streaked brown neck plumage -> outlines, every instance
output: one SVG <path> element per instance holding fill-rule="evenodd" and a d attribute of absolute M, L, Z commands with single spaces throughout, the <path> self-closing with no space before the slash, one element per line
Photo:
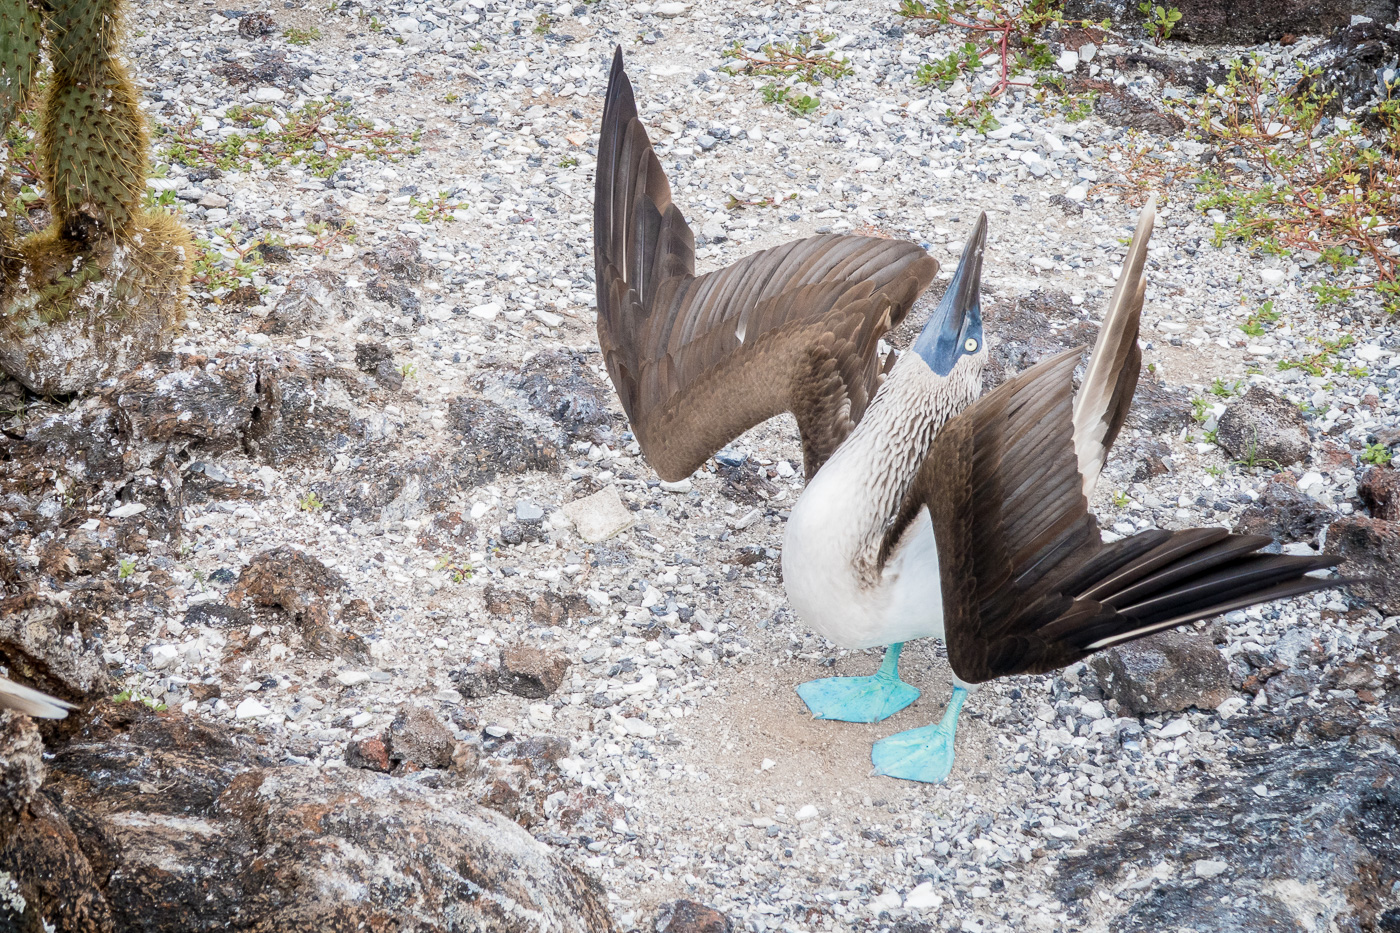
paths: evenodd
<path fill-rule="evenodd" d="M 816 495 L 837 515 L 841 549 L 852 558 L 862 579 L 871 586 L 878 582 L 884 561 L 883 547 L 888 530 L 896 522 L 941 427 L 979 395 L 985 351 L 959 359 L 946 377 L 937 374 L 915 353 L 902 354 L 854 431 L 814 479 L 805 495 Z"/>

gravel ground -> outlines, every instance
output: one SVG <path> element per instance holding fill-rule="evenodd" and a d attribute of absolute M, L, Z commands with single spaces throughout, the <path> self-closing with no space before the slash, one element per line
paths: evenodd
<path fill-rule="evenodd" d="M 132 579 L 161 569 L 174 581 L 167 610 L 134 605 L 111 619 L 105 658 L 127 688 L 211 717 L 242 721 L 290 760 L 343 768 L 347 741 L 382 733 L 402 703 L 426 704 L 464 740 L 509 733 L 567 738 L 565 780 L 608 796 L 624 814 L 595 836 L 567 836 L 551 818 L 533 828 L 539 837 L 569 848 L 604 880 L 622 928 L 646 926 L 660 902 L 686 896 L 714 905 L 748 930 L 843 930 L 905 920 L 970 931 L 1105 928 L 1119 909 L 1116 895 L 1153 877 L 1107 883 L 1072 915 L 1052 883 L 1061 863 L 1164 801 L 1184 801 L 1228 770 L 1233 715 L 1328 700 L 1324 687 L 1272 705 L 1267 692 L 1237 693 L 1219 709 L 1148 719 L 1120 715 L 1084 668 L 990 685 L 968 703 L 951 782 L 932 788 L 869 775 L 873 740 L 935 719 L 951 688 L 941 645 L 910 645 L 903 672 L 925 696 L 889 721 L 870 726 L 812 722 L 791 688 L 807 678 L 872 671 L 878 653 L 842 651 L 814 636 L 785 606 L 778 560 L 787 509 L 801 491 L 800 444 L 787 417 L 750 431 L 689 482 L 662 489 L 630 441 L 596 351 L 592 306 L 591 205 L 593 155 L 609 56 L 619 42 L 675 196 L 699 236 L 701 269 L 813 232 L 865 229 L 922 241 L 949 273 L 979 209 L 991 215 L 985 279 L 990 334 L 1019 308 L 1045 308 L 1052 342 L 1101 314 L 1137 210 L 1112 187 L 1138 146 L 1171 165 L 1193 163 L 1204 147 L 1183 138 L 1139 135 L 1012 94 L 988 135 L 949 122 L 967 91 L 918 88 L 913 70 L 959 37 L 917 35 L 883 1 L 512 4 L 504 2 L 259 4 L 241 11 L 207 2 L 139 4 L 129 54 L 145 89 L 162 175 L 151 182 L 229 262 L 257 235 L 280 236 L 240 297 L 231 282 L 197 281 L 193 316 L 176 350 L 200 355 L 282 352 L 351 368 L 359 345 L 378 344 L 390 362 L 378 374 L 401 387 L 381 409 L 346 403 L 377 443 L 307 450 L 301 463 L 274 468 L 237 452 L 207 459 L 248 493 L 185 507 L 186 548 L 137 559 Z M 1318 267 L 1208 245 L 1212 222 L 1179 198 L 1165 204 L 1153 243 L 1142 339 L 1155 377 L 1205 400 L 1204 421 L 1125 430 L 1094 504 L 1111 533 L 1232 522 L 1257 498 L 1271 471 L 1246 469 L 1202 436 L 1232 397 L 1208 394 L 1212 381 L 1263 386 L 1307 408 L 1313 456 L 1298 485 L 1343 515 L 1356 503 L 1357 454 L 1397 420 L 1400 343 L 1370 299 L 1320 310 L 1306 291 Z M 285 544 L 315 555 L 375 607 L 367 659 L 328 661 L 300 649 L 275 621 L 221 628 L 190 623 L 189 607 L 218 603 L 255 554 Z M 1215 625 L 1229 660 L 1316 643 L 1334 664 L 1357 657 L 1398 622 L 1327 593 L 1232 614 Z M 249 130 L 236 105 L 288 128 L 305 104 L 335 100 L 361 125 L 316 117 L 332 145 L 382 143 L 386 153 L 349 158 L 331 174 L 245 150 L 216 174 L 168 155 L 174 138 L 211 149 Z M 440 509 L 416 489 L 462 442 L 452 402 L 486 399 L 519 416 L 496 440 L 563 437 L 556 470 L 511 471 L 449 486 Z M 854 73 L 820 87 L 820 107 L 804 119 L 762 100 L 764 79 L 726 74 L 724 48 L 827 30 Z M 515 645 L 541 647 L 572 662 L 553 696 L 463 699 L 460 671 Z M 563 509 L 571 500 L 612 488 L 629 510 L 633 528 L 600 544 L 584 542 Z M 1346 372 L 1317 377 L 1274 366 L 1346 333 Z M 517 609 L 547 592 L 568 601 L 559 625 L 541 624 Z M 1245 337 L 1238 326 L 1267 299 L 1282 316 L 1263 337 Z M 1096 75 L 1161 97 L 1154 77 L 1104 67 Z M 422 272 L 387 269 L 385 248 L 421 258 Z M 1138 469 L 1152 442 L 1169 470 Z M 1307 45 L 1264 50 L 1283 67 Z M 1200 869 L 1162 862 L 1163 877 Z"/>

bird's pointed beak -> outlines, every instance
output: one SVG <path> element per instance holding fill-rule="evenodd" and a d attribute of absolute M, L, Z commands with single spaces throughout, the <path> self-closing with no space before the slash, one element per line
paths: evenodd
<path fill-rule="evenodd" d="M 957 268 L 939 304 L 928 320 L 912 348 L 939 375 L 947 375 L 960 355 L 974 353 L 980 350 L 983 341 L 980 301 L 980 282 L 987 231 L 987 216 L 982 212 L 966 244 Z"/>

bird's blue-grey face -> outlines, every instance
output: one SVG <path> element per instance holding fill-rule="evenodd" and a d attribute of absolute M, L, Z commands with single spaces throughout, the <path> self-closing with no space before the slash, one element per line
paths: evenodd
<path fill-rule="evenodd" d="M 980 279 L 987 226 L 986 214 L 982 213 L 965 247 L 958 266 L 942 299 L 911 347 L 936 374 L 947 376 L 961 357 L 975 355 L 983 350 L 983 329 L 980 302 Z"/>

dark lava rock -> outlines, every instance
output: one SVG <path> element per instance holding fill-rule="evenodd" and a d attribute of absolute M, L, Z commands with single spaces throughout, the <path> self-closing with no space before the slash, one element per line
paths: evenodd
<path fill-rule="evenodd" d="M 229 603 L 236 607 L 249 599 L 259 606 L 280 608 L 294 619 L 306 649 L 319 656 L 364 660 L 369 656 L 363 638 L 352 631 L 342 630 L 349 625 L 373 625 L 373 612 L 364 600 L 346 597 L 346 581 L 316 558 L 292 547 L 282 547 L 256 554 L 228 596 Z"/>
<path fill-rule="evenodd" d="M 240 449 L 259 401 L 257 364 L 255 358 L 231 356 L 209 360 L 203 357 L 162 355 L 119 379 L 112 393 L 121 434 L 140 444 L 196 445 L 212 454 Z"/>
<path fill-rule="evenodd" d="M 500 689 L 500 671 L 498 665 L 484 660 L 477 660 L 469 663 L 460 669 L 451 672 L 450 676 L 459 692 L 467 699 L 476 699 L 491 696 Z"/>
<path fill-rule="evenodd" d="M 0 661 L 25 684 L 72 702 L 81 702 L 106 695 L 110 689 L 110 679 L 101 658 L 99 638 L 104 626 L 102 619 L 78 606 L 61 603 L 49 598 L 47 594 L 31 590 L 0 601 Z"/>
<path fill-rule="evenodd" d="M 561 655 L 528 646 L 516 646 L 503 650 L 501 657 L 501 684 L 504 689 L 519 696 L 534 699 L 540 699 L 550 696 L 558 690 L 570 665 L 568 660 Z"/>
<path fill-rule="evenodd" d="M 356 365 L 359 370 L 371 374 L 385 387 L 395 391 L 401 389 L 405 377 L 394 364 L 392 352 L 387 346 L 381 343 L 361 343 L 356 346 Z"/>
<path fill-rule="evenodd" d="M 246 14 L 239 19 L 238 34 L 244 38 L 258 38 L 273 34 L 276 30 L 276 23 L 272 16 L 265 12 L 254 12 Z"/>
<path fill-rule="evenodd" d="M 1107 123 L 1164 136 L 1174 135 L 1184 128 L 1185 122 L 1181 117 L 1164 111 L 1154 102 L 1116 85 L 1110 81 L 1091 79 L 1082 79 L 1073 83 L 1076 90 L 1096 92 L 1093 107 L 1095 113 Z"/>
<path fill-rule="evenodd" d="M 452 467 L 467 485 L 479 485 L 491 482 L 499 475 L 531 471 L 554 472 L 560 469 L 565 438 L 552 423 L 529 424 L 518 415 L 493 402 L 484 399 L 458 398 L 448 405 L 448 426 L 462 437 L 462 445 L 452 454 Z"/>
<path fill-rule="evenodd" d="M 377 277 L 366 284 L 365 291 L 367 296 L 374 300 L 390 304 L 410 316 L 417 316 L 421 310 L 421 302 L 415 292 L 408 286 L 398 282 L 390 281 Z"/>
<path fill-rule="evenodd" d="M 342 278 L 324 269 L 295 276 L 287 283 L 286 290 L 259 327 L 260 332 L 280 336 L 297 336 L 335 321 L 348 319 L 355 314 L 356 304 Z"/>
<path fill-rule="evenodd" d="M 406 707 L 398 711 L 388 730 L 389 759 L 397 764 L 402 763 L 417 768 L 431 768 L 444 769 L 451 766 L 455 740 L 453 733 L 431 712 L 423 707 Z"/>
<path fill-rule="evenodd" d="M 1091 344 L 1097 333 L 1096 325 L 1078 319 L 1078 312 L 1067 293 L 1037 290 L 1010 303 L 1010 307 L 994 306 L 987 309 L 988 359 L 983 376 L 984 391 L 993 388 L 1013 376 L 1046 358 L 1069 348 Z"/>
<path fill-rule="evenodd" d="M 352 768 L 388 773 L 392 766 L 385 740 L 377 736 L 347 742 L 345 757 L 346 764 Z"/>
<path fill-rule="evenodd" d="M 1348 26 L 1339 30 L 1326 42 L 1309 53 L 1305 60 L 1306 67 L 1315 73 L 1305 73 L 1293 90 L 1295 96 L 1310 92 L 1326 99 L 1325 108 L 1329 113 L 1348 112 L 1365 107 L 1377 98 L 1379 89 L 1378 72 L 1387 67 L 1393 67 L 1400 52 L 1400 32 L 1387 25 L 1394 22 L 1393 12 L 1390 19 Z"/>
<path fill-rule="evenodd" d="M 356 769 L 321 770 L 295 766 L 275 767 L 258 757 L 250 739 L 173 713 L 156 714 L 135 703 L 96 710 L 79 736 L 54 751 L 47 783 L 0 852 L 0 870 L 11 874 L 19 897 L 0 902 L 0 929 L 135 930 L 174 933 L 194 930 L 317 931 L 391 930 L 420 933 L 454 930 L 489 930 L 507 933 L 607 933 L 614 929 L 600 884 L 499 814 L 483 809 L 465 792 Z"/>
<path fill-rule="evenodd" d="M 1342 556 L 1345 562 L 1337 569 L 1345 576 L 1363 578 L 1347 586 L 1350 592 L 1370 603 L 1387 616 L 1400 614 L 1400 523 L 1354 515 L 1341 518 L 1327 528 L 1324 552 Z"/>
<path fill-rule="evenodd" d="M 322 357 L 281 351 L 276 351 L 261 357 L 258 368 L 258 400 L 245 444 L 248 451 L 273 466 L 325 461 L 367 435 L 366 425 L 353 416 L 348 392 L 363 378 L 353 372 L 345 372 L 327 365 Z"/>
<path fill-rule="evenodd" d="M 1393 23 L 1397 17 L 1397 0 L 1174 0 L 1169 6 L 1181 12 L 1181 18 L 1172 31 L 1172 39 L 1214 45 L 1253 45 L 1276 41 L 1287 35 L 1325 35 L 1337 28 L 1350 26 L 1352 15 L 1365 15 L 1380 23 Z M 1133 0 L 1067 0 L 1064 10 L 1067 18 L 1099 21 L 1109 18 L 1116 26 L 1141 33 L 1145 18 Z"/>
<path fill-rule="evenodd" d="M 731 933 L 733 926 L 729 918 L 718 910 L 690 900 L 680 899 L 662 904 L 658 910 L 655 920 L 655 933 Z"/>
<path fill-rule="evenodd" d="M 368 251 L 363 258 L 367 266 L 372 270 L 395 281 L 414 283 L 420 282 L 425 278 L 427 267 L 422 259 L 417 241 L 406 236 L 400 236 L 385 244 Z"/>
<path fill-rule="evenodd" d="M 1143 373 L 1138 382 L 1126 424 L 1156 434 L 1175 434 L 1191 423 L 1193 411 L 1190 392 L 1182 387 L 1171 387 L 1153 381 Z"/>
<path fill-rule="evenodd" d="M 1393 466 L 1373 466 L 1362 474 L 1358 484 L 1358 493 L 1374 518 L 1400 522 L 1400 471 Z"/>
<path fill-rule="evenodd" d="M 1189 930 L 1199 933 L 1240 933 L 1244 931 L 1385 930 L 1385 913 L 1396 905 L 1391 888 L 1400 882 L 1400 758 L 1392 737 L 1371 727 L 1349 710 L 1329 729 L 1319 722 L 1334 719 L 1331 710 L 1306 709 L 1298 716 L 1317 727 L 1303 743 L 1231 755 L 1229 772 L 1202 778 L 1203 787 L 1191 801 L 1143 814 L 1129 825 L 1090 844 L 1086 854 L 1066 860 L 1054 881 L 1055 893 L 1082 918 L 1095 891 L 1118 890 L 1117 898 L 1104 903 L 1092 898 L 1096 928 L 1117 932 Z M 1274 716 L 1230 723 L 1232 733 L 1269 732 L 1285 718 Z M 1146 884 L 1123 889 L 1122 882 L 1134 874 Z M 1152 871 L 1164 862 L 1170 873 L 1164 878 Z M 1102 918 L 1101 909 L 1113 911 L 1112 919 Z"/>
<path fill-rule="evenodd" d="M 1302 415 L 1294 405 L 1259 386 L 1253 386 L 1240 398 L 1229 404 L 1218 423 L 1218 443 L 1233 456 L 1248 463 L 1271 463 L 1280 468 L 1303 460 L 1309 455 L 1310 443 L 1307 425 Z"/>
<path fill-rule="evenodd" d="M 27 811 L 30 803 L 38 793 L 44 779 L 43 744 L 38 730 L 32 718 L 4 709 L 0 714 L 0 851 L 4 848 L 14 828 Z"/>
<path fill-rule="evenodd" d="M 1242 512 L 1233 530 L 1238 534 L 1266 535 L 1283 542 L 1316 543 L 1320 532 L 1338 517 L 1336 513 L 1325 507 L 1314 498 L 1299 490 L 1291 474 L 1281 473 L 1266 485 L 1257 501 Z"/>
<path fill-rule="evenodd" d="M 293 65 L 286 61 L 286 51 L 256 51 L 250 65 L 243 62 L 225 62 L 215 67 L 214 72 L 236 87 L 244 89 L 255 86 L 271 86 L 290 91 L 296 91 L 304 81 L 311 76 L 311 69 Z"/>
<path fill-rule="evenodd" d="M 436 457 L 423 455 L 404 461 L 396 459 L 366 458 L 351 469 L 312 484 L 312 488 L 329 509 L 366 521 L 401 521 L 428 513 L 438 514 L 448 507 L 453 496 L 471 484 Z"/>
<path fill-rule="evenodd" d="M 1151 437 L 1124 445 L 1116 455 L 1116 459 L 1125 463 L 1128 467 L 1128 478 L 1130 482 L 1145 482 L 1156 476 L 1163 475 L 1169 472 L 1168 459 L 1171 454 L 1171 448 L 1164 442 Z"/>
<path fill-rule="evenodd" d="M 1190 707 L 1213 709 L 1230 696 L 1228 664 L 1209 637 L 1185 632 L 1164 632 L 1094 655 L 1088 662 L 1106 691 L 1128 714 L 1141 716 L 1182 711 Z"/>
<path fill-rule="evenodd" d="M 584 364 L 587 358 L 583 353 L 554 351 L 537 354 L 522 367 L 516 387 L 534 408 L 558 423 L 571 436 L 593 433 L 592 429 L 610 424 L 614 418 L 608 407 L 611 389 L 600 384 Z"/>
<path fill-rule="evenodd" d="M 1062 194 L 1055 194 L 1049 199 L 1049 203 L 1057 207 L 1065 214 L 1071 216 L 1079 216 L 1083 214 L 1084 210 L 1083 204 L 1075 201 Z"/>
<path fill-rule="evenodd" d="M 1312 671 L 1298 670 L 1290 670 L 1275 675 L 1268 679 L 1265 689 L 1269 705 L 1278 705 L 1295 697 L 1308 695 L 1318 684 L 1319 679 Z"/>
<path fill-rule="evenodd" d="M 557 593 L 548 589 L 531 598 L 528 594 L 515 592 L 500 586 L 490 585 L 483 592 L 486 610 L 494 617 L 508 619 L 519 622 L 533 622 L 537 624 L 558 625 L 568 621 L 580 619 L 593 614 L 585 598 L 575 593 Z"/>

